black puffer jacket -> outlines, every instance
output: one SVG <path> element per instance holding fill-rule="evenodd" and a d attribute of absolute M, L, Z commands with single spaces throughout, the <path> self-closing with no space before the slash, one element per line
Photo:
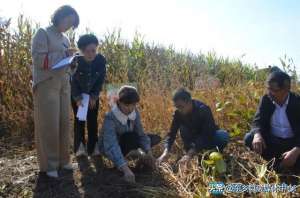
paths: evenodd
<path fill-rule="evenodd" d="M 77 59 L 77 64 L 78 64 L 76 72 L 73 75 L 71 79 L 71 90 L 72 98 L 76 101 L 81 100 L 82 98 L 81 94 L 84 93 L 89 94 L 91 98 L 95 99 L 96 101 L 99 97 L 100 91 L 102 90 L 102 86 L 104 82 L 106 74 L 106 60 L 101 54 L 97 54 L 97 55 L 93 61 L 89 63 L 85 61 L 83 56 L 79 56 Z"/>

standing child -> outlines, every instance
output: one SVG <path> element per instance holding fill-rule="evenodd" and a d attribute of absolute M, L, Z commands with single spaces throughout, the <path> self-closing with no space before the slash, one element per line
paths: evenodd
<path fill-rule="evenodd" d="M 74 151 L 78 157 L 79 156 L 86 155 L 86 146 L 87 144 L 87 151 L 89 155 L 98 155 L 99 153 L 97 141 L 98 139 L 97 130 L 98 132 L 98 125 L 97 121 L 99 105 L 99 95 L 105 78 L 106 72 L 106 60 L 101 54 L 97 54 L 97 49 L 99 44 L 98 40 L 93 34 L 87 34 L 80 37 L 77 44 L 83 56 L 79 56 L 77 60 L 77 70 L 73 76 L 71 82 L 72 97 L 71 97 L 74 116 Z M 87 118 L 88 140 L 86 144 L 85 137 L 85 121 L 80 121 L 76 116 L 78 108 L 82 103 L 82 94 L 84 93 L 90 96 L 88 113 L 87 114 Z"/>

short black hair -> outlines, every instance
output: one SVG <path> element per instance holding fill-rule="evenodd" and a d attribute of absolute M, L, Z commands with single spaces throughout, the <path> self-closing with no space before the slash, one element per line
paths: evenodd
<path fill-rule="evenodd" d="M 269 74 L 269 75 L 266 82 L 267 84 L 268 85 L 276 88 L 277 89 L 281 89 L 290 88 L 291 84 L 291 80 L 290 76 L 286 73 L 282 71 L 274 71 Z"/>
<path fill-rule="evenodd" d="M 61 21 L 62 20 L 66 17 L 72 15 L 76 16 L 75 17 L 75 20 L 73 26 L 74 29 L 78 27 L 79 23 L 79 16 L 76 10 L 72 7 L 68 5 L 64 5 L 64 6 L 59 7 L 54 13 L 52 16 L 51 21 L 54 26 L 58 26 Z"/>
<path fill-rule="evenodd" d="M 140 98 L 136 88 L 132 86 L 125 85 L 120 88 L 119 93 L 118 92 L 119 97 L 118 101 L 119 101 L 125 104 L 131 104 L 138 103 L 140 100 Z"/>
<path fill-rule="evenodd" d="M 282 70 L 277 66 L 269 66 L 269 71 L 270 69 L 269 73 L 276 72 L 277 71 L 281 71 L 282 73 Z"/>
<path fill-rule="evenodd" d="M 173 101 L 176 102 L 180 100 L 186 102 L 190 102 L 192 99 L 190 92 L 189 92 L 184 88 L 179 88 L 178 91 L 177 89 L 173 95 Z"/>
<path fill-rule="evenodd" d="M 81 50 L 82 50 L 86 49 L 84 48 L 91 44 L 94 44 L 98 46 L 99 44 L 99 42 L 96 36 L 92 34 L 87 34 L 80 36 L 80 37 L 77 43 L 77 47 Z"/>

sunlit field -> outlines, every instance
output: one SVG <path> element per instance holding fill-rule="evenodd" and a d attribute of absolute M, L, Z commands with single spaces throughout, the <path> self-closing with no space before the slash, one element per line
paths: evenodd
<path fill-rule="evenodd" d="M 299 177 L 287 173 L 280 175 L 266 168 L 268 163 L 252 152 L 247 150 L 243 144 L 243 136 L 250 128 L 251 122 L 260 98 L 264 92 L 264 81 L 269 69 L 259 69 L 250 65 L 243 64 L 240 60 L 223 57 L 219 57 L 213 52 L 205 54 L 193 54 L 188 51 L 179 52 L 170 47 L 147 43 L 143 40 L 141 35 L 137 34 L 132 42 L 122 39 L 122 31 L 118 29 L 105 35 L 101 41 L 99 52 L 105 56 L 108 62 L 108 72 L 106 84 L 117 84 L 136 83 L 141 96 L 141 101 L 139 105 L 145 130 L 156 133 L 164 137 L 168 132 L 174 109 L 171 98 L 174 90 L 180 87 L 185 87 L 191 91 L 194 98 L 201 100 L 211 107 L 216 121 L 220 127 L 230 131 L 231 140 L 224 152 L 223 156 L 227 166 L 226 174 L 218 174 L 213 171 L 215 165 L 208 165 L 203 162 L 208 157 L 209 151 L 198 155 L 186 171 L 176 166 L 176 162 L 182 154 L 180 139 L 175 142 L 170 158 L 153 173 L 144 169 L 133 161 L 130 166 L 138 165 L 134 168 L 137 178 L 137 183 L 133 185 L 122 182 L 120 173 L 116 170 L 108 160 L 102 157 L 79 161 L 80 169 L 75 171 L 72 176 L 67 175 L 55 182 L 39 179 L 33 137 L 33 124 L 31 80 L 31 65 L 30 44 L 32 37 L 38 26 L 34 23 L 21 16 L 17 28 L 12 28 L 9 21 L 0 26 L 0 172 L 0 197 L 129 197 L 211 197 L 209 190 L 209 183 L 215 181 L 228 183 L 258 184 L 299 182 Z M 300 197 L 299 193 L 224 193 L 229 197 Z M 294 77 L 293 90 L 299 92 L 295 69 L 292 60 L 287 57 L 283 57 L 281 66 Z M 109 108 L 105 87 L 101 95 L 101 106 L 99 114 L 100 128 L 104 114 Z M 154 154 L 157 158 L 163 150 L 162 143 L 154 148 Z M 75 32 L 68 32 L 69 37 L 75 47 Z"/>

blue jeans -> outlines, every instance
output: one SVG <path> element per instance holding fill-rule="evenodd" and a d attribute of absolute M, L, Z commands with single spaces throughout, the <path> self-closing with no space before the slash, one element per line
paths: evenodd
<path fill-rule="evenodd" d="M 213 138 L 213 145 L 211 146 L 215 147 L 219 147 L 218 148 L 221 152 L 225 148 L 228 143 L 230 139 L 230 137 L 227 131 L 223 130 L 217 130 L 214 137 Z"/>
<path fill-rule="evenodd" d="M 206 140 L 198 139 L 196 143 L 195 140 L 198 138 L 193 135 L 191 135 L 190 130 L 187 128 L 183 126 L 181 126 L 180 129 L 180 134 L 184 144 L 184 148 L 187 152 L 192 146 L 192 144 L 196 144 L 197 149 L 198 147 L 197 151 L 199 151 L 203 149 L 213 149 L 217 147 L 219 151 L 223 151 L 223 150 L 226 146 L 228 143 L 230 138 L 228 132 L 224 130 L 217 130 L 214 135 L 211 142 L 207 142 Z"/>
<path fill-rule="evenodd" d="M 245 134 L 244 138 L 244 142 L 246 146 L 252 150 L 252 143 L 254 136 L 254 134 L 250 132 L 249 132 Z"/>

